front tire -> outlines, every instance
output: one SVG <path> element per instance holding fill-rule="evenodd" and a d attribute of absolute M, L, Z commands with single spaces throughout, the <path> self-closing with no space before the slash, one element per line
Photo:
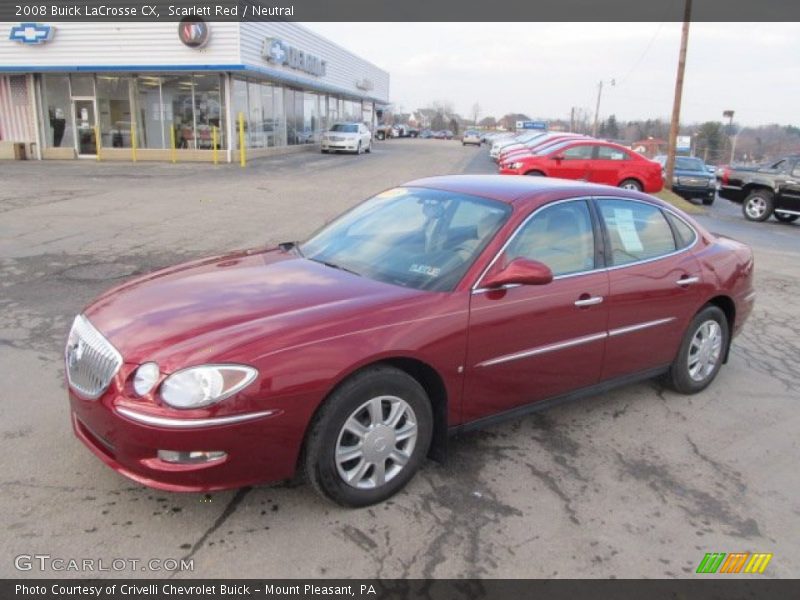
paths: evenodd
<path fill-rule="evenodd" d="M 702 204 L 705 206 L 710 206 L 714 204 L 715 198 L 715 197 L 711 196 L 713 197 L 706 197 L 702 199 Z"/>
<path fill-rule="evenodd" d="M 771 191 L 764 189 L 758 189 L 751 192 L 745 199 L 742 205 L 743 216 L 749 221 L 760 222 L 766 221 L 773 212 L 774 204 L 774 196 Z"/>
<path fill-rule="evenodd" d="M 643 188 L 640 182 L 634 179 L 627 179 L 622 181 L 619 185 L 620 188 L 630 190 L 641 192 Z"/>
<path fill-rule="evenodd" d="M 319 493 L 343 506 L 360 507 L 383 501 L 401 490 L 420 467 L 429 449 L 433 430 L 433 416 L 429 399 L 421 384 L 404 372 L 389 366 L 375 366 L 363 370 L 346 381 L 329 396 L 313 420 L 306 442 L 303 460 L 304 473 Z"/>
<path fill-rule="evenodd" d="M 678 354 L 667 375 L 667 382 L 675 391 L 685 394 L 695 394 L 706 388 L 714 379 L 720 370 L 728 345 L 730 335 L 727 317 L 719 307 L 712 305 L 707 305 L 694 317 L 686 331 Z"/>
<path fill-rule="evenodd" d="M 534 176 L 541 177 L 545 176 L 543 172 L 534 170 L 525 173 L 526 176 Z"/>
<path fill-rule="evenodd" d="M 789 214 L 785 213 L 781 213 L 775 212 L 774 215 L 777 220 L 783 223 L 791 223 L 797 220 L 800 216 L 800 215 Z"/>
<path fill-rule="evenodd" d="M 369 142 L 366 147 L 364 151 L 366 152 L 364 153 L 371 153 L 371 142 Z"/>

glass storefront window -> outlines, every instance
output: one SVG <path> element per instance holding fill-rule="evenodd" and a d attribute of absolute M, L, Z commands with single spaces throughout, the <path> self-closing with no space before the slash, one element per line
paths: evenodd
<path fill-rule="evenodd" d="M 94 75 L 80 74 L 73 74 L 70 76 L 71 84 L 71 93 L 73 97 L 95 97 L 94 79 Z"/>
<path fill-rule="evenodd" d="M 194 149 L 196 146 L 194 116 L 192 93 L 193 84 L 191 75 L 181 75 L 161 78 L 161 95 L 165 111 L 163 117 L 165 138 L 171 145 L 170 128 L 174 131 L 175 146 L 179 149 Z"/>
<path fill-rule="evenodd" d="M 44 75 L 42 79 L 43 109 L 45 145 L 49 147 L 57 147 L 73 148 L 75 142 L 73 124 L 69 81 L 67 75 Z"/>
<path fill-rule="evenodd" d="M 212 75 L 194 75 L 194 110 L 196 133 L 196 148 L 201 149 L 213 149 L 214 134 L 216 130 L 216 140 L 217 148 L 224 148 L 224 101 L 221 92 L 220 77 L 215 74 Z"/>
<path fill-rule="evenodd" d="M 131 135 L 131 130 L 133 123 L 130 100 L 130 78 L 102 75 L 98 75 L 96 84 L 97 94 L 98 119 L 99 123 L 101 140 L 101 147 L 130 148 L 132 144 Z"/>
<path fill-rule="evenodd" d="M 169 147 L 170 141 L 164 138 L 164 129 L 162 125 L 162 106 L 160 84 L 160 77 L 154 76 L 139 76 L 135 81 L 135 88 L 136 120 L 138 133 L 137 138 L 138 148 L 161 149 Z"/>
<path fill-rule="evenodd" d="M 303 125 L 302 134 L 298 143 L 313 143 L 319 140 L 319 96 L 310 92 L 303 92 Z"/>
<path fill-rule="evenodd" d="M 267 83 L 261 83 L 259 86 L 261 107 L 262 107 L 260 118 L 260 131 L 264 138 L 264 147 L 272 147 L 276 145 L 275 134 L 274 109 L 274 90 L 273 86 Z"/>
<path fill-rule="evenodd" d="M 287 145 L 286 132 L 286 119 L 284 105 L 284 92 L 283 88 L 275 86 L 273 89 L 273 127 L 275 135 L 274 142 L 274 146 L 283 146 Z"/>
<path fill-rule="evenodd" d="M 248 106 L 248 92 L 247 81 L 240 79 L 233 79 L 232 98 L 232 116 L 234 128 L 234 140 L 235 138 L 234 148 L 239 149 L 240 147 L 239 139 L 240 115 L 244 115 L 245 145 L 247 147 L 248 131 L 248 117 L 249 113 Z"/>
<path fill-rule="evenodd" d="M 248 81 L 248 105 L 249 109 L 248 116 L 248 127 L 247 146 L 253 148 L 262 148 L 267 147 L 267 136 L 265 130 L 265 125 L 262 104 L 261 86 L 258 82 L 252 81 Z"/>

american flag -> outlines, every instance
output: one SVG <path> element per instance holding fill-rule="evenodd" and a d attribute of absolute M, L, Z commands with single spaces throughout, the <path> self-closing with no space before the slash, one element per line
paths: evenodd
<path fill-rule="evenodd" d="M 0 140 L 19 142 L 34 142 L 31 103 L 29 99 L 26 75 L 14 75 L 4 76 L 0 75 Z"/>

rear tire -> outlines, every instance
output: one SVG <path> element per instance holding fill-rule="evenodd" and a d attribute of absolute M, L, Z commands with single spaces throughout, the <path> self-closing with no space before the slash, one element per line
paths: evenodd
<path fill-rule="evenodd" d="M 764 189 L 758 189 L 751 192 L 745 199 L 742 205 L 742 209 L 745 219 L 756 222 L 762 222 L 767 220 L 773 212 L 774 206 L 774 195 L 771 191 Z"/>
<path fill-rule="evenodd" d="M 643 187 L 641 183 L 633 178 L 624 180 L 620 183 L 618 187 L 625 189 L 642 192 L 643 191 Z"/>
<path fill-rule="evenodd" d="M 360 141 L 355 152 L 357 155 L 361 155 L 362 151 L 362 145 Z"/>
<path fill-rule="evenodd" d="M 716 197 L 707 197 L 702 199 L 702 204 L 706 206 L 710 206 L 714 204 L 715 198 Z"/>
<path fill-rule="evenodd" d="M 788 214 L 775 212 L 774 215 L 777 220 L 783 223 L 791 223 L 797 220 L 800 216 L 800 215 Z"/>
<path fill-rule="evenodd" d="M 694 394 L 703 390 L 714 380 L 720 369 L 728 346 L 730 333 L 727 318 L 719 306 L 707 305 L 696 314 L 687 329 L 677 355 L 666 377 L 667 384 L 677 392 L 685 394 Z"/>
<path fill-rule="evenodd" d="M 366 147 L 365 149 L 365 153 L 371 153 L 371 142 L 369 142 Z"/>
<path fill-rule="evenodd" d="M 421 466 L 430 446 L 433 429 L 433 416 L 429 398 L 420 384 L 406 373 L 389 366 L 377 365 L 363 370 L 344 382 L 326 400 L 313 419 L 306 441 L 302 461 L 305 474 L 317 492 L 343 506 L 358 507 L 370 505 L 387 499 L 403 488 Z"/>

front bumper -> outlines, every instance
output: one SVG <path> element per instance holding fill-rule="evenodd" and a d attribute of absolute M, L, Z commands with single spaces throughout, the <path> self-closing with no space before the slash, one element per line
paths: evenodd
<path fill-rule="evenodd" d="M 344 151 L 356 151 L 358 147 L 357 142 L 350 143 L 348 142 L 330 142 L 323 141 L 321 144 L 321 150 Z"/>
<path fill-rule="evenodd" d="M 288 479 L 293 475 L 302 435 L 286 423 L 287 419 L 281 410 L 267 411 L 266 415 L 246 421 L 221 424 L 202 424 L 190 427 L 167 427 L 137 422 L 119 413 L 116 395 L 113 389 L 97 400 L 85 400 L 70 390 L 71 419 L 75 434 L 97 457 L 117 472 L 143 485 L 172 492 L 202 492 L 243 487 L 259 483 Z M 158 449 L 182 452 L 205 451 L 221 451 L 227 453 L 222 459 L 202 463 L 171 463 L 158 458 Z M 123 408 L 133 409 L 129 401 Z M 149 414 L 134 407 L 137 413 Z"/>
<path fill-rule="evenodd" d="M 504 168 L 502 167 L 500 168 L 499 169 L 499 173 L 505 175 L 521 175 L 523 174 L 521 170 L 521 169 Z"/>
<path fill-rule="evenodd" d="M 694 198 L 715 198 L 717 189 L 715 187 L 705 187 L 701 188 L 689 186 L 677 185 L 672 185 L 672 191 L 681 197 L 689 199 Z"/>

